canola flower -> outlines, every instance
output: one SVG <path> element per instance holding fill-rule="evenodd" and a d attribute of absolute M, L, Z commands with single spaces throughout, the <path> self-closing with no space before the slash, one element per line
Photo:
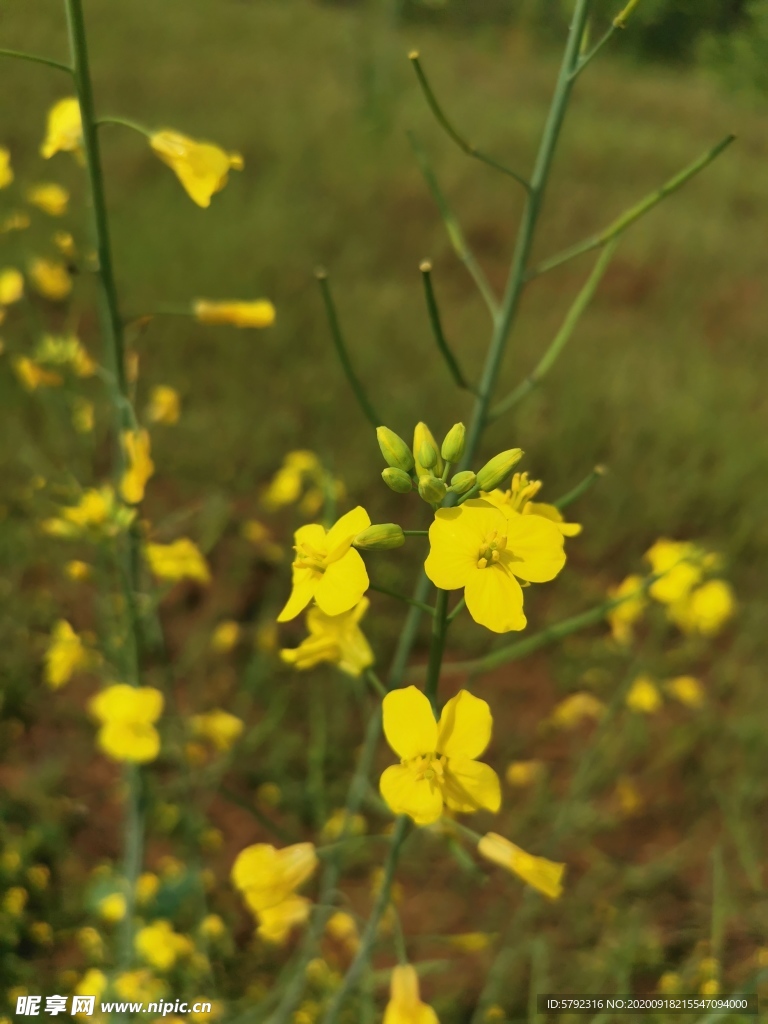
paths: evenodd
<path fill-rule="evenodd" d="M 407 814 L 420 826 L 432 824 L 440 818 L 446 805 L 451 811 L 469 813 L 482 809 L 498 812 L 501 802 L 500 783 L 495 771 L 487 765 L 476 760 L 490 743 L 493 717 L 487 702 L 463 690 L 447 702 L 437 723 L 427 696 L 414 686 L 389 692 L 383 699 L 383 723 L 385 736 L 390 746 L 401 759 L 400 764 L 387 768 L 380 778 L 380 793 L 394 814 Z"/>
<path fill-rule="evenodd" d="M 147 418 L 150 422 L 168 425 L 176 424 L 180 419 L 181 405 L 179 395 L 175 388 L 165 385 L 158 385 L 152 390 L 146 412 Z"/>
<path fill-rule="evenodd" d="M 60 387 L 64 382 L 62 377 L 59 373 L 41 367 L 36 361 L 26 356 L 16 356 L 12 363 L 13 369 L 20 382 L 26 390 L 31 392 L 46 387 Z"/>
<path fill-rule="evenodd" d="M 69 366 L 76 375 L 81 378 L 90 378 L 97 372 L 97 363 L 93 360 L 80 340 L 74 334 L 62 335 L 44 334 L 40 340 L 35 350 L 35 357 L 37 362 L 60 366 Z"/>
<path fill-rule="evenodd" d="M 298 843 L 279 850 L 268 844 L 257 844 L 246 848 L 238 854 L 231 871 L 232 881 L 259 922 L 258 935 L 266 941 L 281 945 L 285 941 L 293 928 L 307 922 L 311 904 L 307 898 L 296 894 L 296 890 L 310 878 L 317 866 L 317 857 L 312 843 Z"/>
<path fill-rule="evenodd" d="M 280 659 L 300 670 L 308 670 L 324 662 L 336 664 L 342 672 L 358 678 L 363 671 L 374 663 L 374 655 L 368 642 L 359 626 L 359 622 L 368 610 L 369 602 L 367 598 L 362 598 L 355 607 L 338 615 L 327 615 L 318 607 L 311 607 L 307 613 L 306 619 L 309 635 L 296 649 L 284 649 L 280 651 Z"/>
<path fill-rule="evenodd" d="M 15 268 L 7 267 L 0 271 L 0 306 L 4 307 L 18 302 L 23 296 L 24 292 L 24 278 L 20 271 Z"/>
<path fill-rule="evenodd" d="M 36 291 L 43 297 L 53 302 L 60 302 L 64 300 L 71 294 L 73 287 L 72 278 L 65 264 L 60 261 L 39 257 L 32 260 L 28 269 L 29 278 Z"/>
<path fill-rule="evenodd" d="M 292 567 L 292 593 L 277 618 L 277 622 L 286 622 L 294 618 L 314 599 L 322 612 L 329 616 L 339 615 L 351 609 L 359 603 L 369 585 L 369 579 L 362 557 L 352 546 L 355 537 L 371 525 L 369 515 L 360 505 L 343 516 L 327 531 L 320 524 L 310 524 L 300 527 L 295 534 L 295 557 Z"/>
<path fill-rule="evenodd" d="M 542 777 L 544 770 L 544 763 L 538 760 L 528 760 L 526 761 L 514 761 L 509 764 L 505 773 L 505 778 L 509 785 L 516 788 L 525 788 L 535 783 Z"/>
<path fill-rule="evenodd" d="M 525 515 L 535 515 L 543 517 L 555 523 L 564 537 L 574 537 L 582 532 L 582 524 L 568 523 L 558 508 L 551 504 L 532 501 L 543 485 L 542 481 L 530 480 L 527 472 L 513 474 L 510 488 L 506 492 L 499 489 L 480 493 L 483 498 L 503 510 L 510 509 Z"/>
<path fill-rule="evenodd" d="M 69 200 L 69 192 L 61 185 L 54 183 L 37 184 L 29 188 L 26 195 L 29 203 L 49 215 L 57 217 L 63 216 L 67 211 Z"/>
<path fill-rule="evenodd" d="M 712 637 L 718 634 L 736 612 L 736 600 L 732 587 L 726 582 L 719 579 L 713 579 L 692 590 L 679 600 L 670 604 L 668 608 L 669 618 L 685 633 Z"/>
<path fill-rule="evenodd" d="M 143 500 L 146 484 L 153 474 L 155 467 L 151 457 L 151 445 L 149 433 L 144 429 L 124 431 L 121 438 L 125 456 L 126 466 L 120 485 L 121 496 L 128 504 L 137 505 Z"/>
<path fill-rule="evenodd" d="M 316 454 L 308 450 L 298 450 L 287 453 L 282 465 L 272 479 L 262 498 L 263 502 L 268 508 L 275 510 L 294 503 L 298 501 L 307 482 L 313 482 L 322 478 L 322 466 Z"/>
<path fill-rule="evenodd" d="M 693 543 L 673 541 L 662 537 L 647 551 L 645 556 L 651 566 L 653 573 L 662 576 L 650 586 L 649 593 L 654 599 L 664 604 L 671 605 L 685 598 L 700 581 L 704 570 L 704 555 Z"/>
<path fill-rule="evenodd" d="M 630 710 L 643 714 L 654 714 L 659 711 L 663 703 L 661 695 L 655 682 L 650 676 L 640 675 L 632 683 L 626 696 L 625 703 Z"/>
<path fill-rule="evenodd" d="M 11 164 L 11 158 L 10 151 L 5 147 L 0 147 L 0 190 L 7 187 L 14 181 L 14 175 Z"/>
<path fill-rule="evenodd" d="M 440 1024 L 437 1015 L 433 1009 L 421 1000 L 418 977 L 415 968 L 409 964 L 403 964 L 393 968 L 390 983 L 390 998 L 385 1010 L 383 1024 Z"/>
<path fill-rule="evenodd" d="M 145 764 L 157 758 L 160 750 L 160 737 L 154 725 L 162 714 L 164 699 L 160 691 L 152 687 L 135 687 L 118 683 L 109 686 L 97 694 L 89 703 L 89 712 L 101 723 L 97 739 L 98 747 L 114 761 Z"/>
<path fill-rule="evenodd" d="M 553 726 L 568 729 L 574 729 L 586 721 L 598 721 L 604 717 L 606 710 L 604 703 L 588 692 L 577 692 L 565 698 L 557 704 L 550 717 L 550 721 Z"/>
<path fill-rule="evenodd" d="M 67 684 L 77 672 L 87 670 L 94 662 L 94 655 L 85 644 L 82 638 L 66 620 L 60 620 L 54 625 L 45 655 L 45 667 L 44 676 L 46 684 L 53 689 L 58 689 Z"/>
<path fill-rule="evenodd" d="M 134 938 L 134 947 L 138 955 L 148 964 L 157 971 L 164 972 L 170 971 L 176 964 L 179 957 L 192 952 L 193 946 L 188 938 L 176 932 L 169 921 L 161 918 L 139 929 Z"/>
<path fill-rule="evenodd" d="M 192 716 L 190 723 L 194 734 L 208 740 L 221 752 L 227 752 L 240 737 L 244 729 L 244 722 L 236 716 L 222 709 L 215 709 L 209 712 Z"/>
<path fill-rule="evenodd" d="M 58 152 L 72 152 L 82 163 L 83 159 L 83 142 L 81 114 L 78 100 L 72 96 L 58 101 L 53 105 L 48 114 L 46 135 L 40 150 L 42 156 L 47 160 Z"/>
<path fill-rule="evenodd" d="M 215 651 L 222 653 L 230 652 L 240 640 L 242 632 L 240 624 L 234 620 L 225 620 L 217 625 L 211 637 L 211 648 Z"/>
<path fill-rule="evenodd" d="M 649 603 L 645 590 L 643 577 L 636 575 L 630 575 L 624 579 L 618 587 L 609 590 L 609 597 L 621 602 L 608 612 L 607 618 L 613 637 L 619 644 L 628 645 L 634 637 L 634 627 L 642 618 Z"/>
<path fill-rule="evenodd" d="M 459 507 L 439 509 L 429 530 L 430 552 L 425 563 L 426 574 L 437 587 L 444 590 L 463 589 L 468 612 L 477 623 L 497 633 L 524 629 L 527 621 L 523 611 L 523 593 L 519 578 L 525 583 L 551 581 L 559 572 L 565 563 L 562 533 L 554 523 L 543 517 L 502 510 L 483 499 L 469 499 Z"/>
<path fill-rule="evenodd" d="M 152 134 L 149 139 L 151 148 L 162 161 L 173 170 L 189 197 L 201 208 L 209 207 L 212 196 L 226 186 L 230 169 L 243 170 L 244 162 L 240 154 L 226 151 L 213 143 L 198 141 L 172 129 L 163 129 Z"/>
<path fill-rule="evenodd" d="M 151 571 L 158 579 L 176 582 L 187 579 L 206 584 L 211 581 L 211 574 L 206 560 L 195 543 L 190 538 L 181 538 L 168 544 L 154 543 L 146 543 L 144 550 Z"/>
<path fill-rule="evenodd" d="M 193 304 L 192 310 L 195 318 L 202 323 L 210 325 L 229 325 L 241 328 L 268 328 L 275 322 L 276 314 L 274 305 L 268 300 L 264 299 L 247 301 L 233 300 L 215 300 L 197 299 Z"/>
<path fill-rule="evenodd" d="M 554 862 L 544 858 L 531 855 L 505 838 L 495 833 L 488 833 L 479 840 L 478 851 L 485 859 L 504 868 L 519 877 L 529 885 L 550 899 L 557 899 L 561 896 L 563 889 L 562 879 L 565 871 L 565 864 Z"/>
<path fill-rule="evenodd" d="M 705 701 L 705 691 L 700 681 L 691 675 L 685 675 L 672 678 L 666 683 L 665 690 L 671 697 L 688 707 L 696 709 L 702 706 Z"/>
<path fill-rule="evenodd" d="M 45 519 L 42 524 L 43 531 L 49 535 L 67 538 L 75 538 L 90 534 L 102 535 L 106 537 L 113 537 L 128 528 L 135 517 L 136 513 L 121 503 L 110 485 L 105 485 L 99 488 L 90 488 L 83 491 L 79 501 L 73 505 L 60 507 L 60 516 Z"/>

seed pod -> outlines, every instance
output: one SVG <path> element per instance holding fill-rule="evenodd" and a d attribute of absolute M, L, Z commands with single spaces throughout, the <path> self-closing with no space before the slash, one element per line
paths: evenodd
<path fill-rule="evenodd" d="M 456 474 L 452 477 L 450 490 L 459 495 L 464 494 L 475 486 L 477 478 L 475 473 L 471 471 L 464 471 Z"/>
<path fill-rule="evenodd" d="M 414 458 L 406 443 L 393 431 L 383 425 L 377 428 L 377 439 L 383 456 L 388 465 L 407 474 L 414 468 Z"/>
<path fill-rule="evenodd" d="M 389 488 L 398 493 L 404 494 L 409 493 L 412 489 L 412 481 L 409 475 L 400 469 L 393 467 L 389 467 L 382 471 L 382 478 Z"/>
<path fill-rule="evenodd" d="M 447 434 L 443 442 L 441 449 L 441 455 L 444 460 L 448 462 L 455 463 L 459 461 L 463 455 L 465 443 L 465 428 L 464 424 L 459 422 L 454 425 Z"/>
<path fill-rule="evenodd" d="M 520 460 L 524 453 L 519 447 L 502 452 L 487 462 L 477 474 L 477 484 L 479 489 L 483 491 L 491 491 L 498 487 L 509 475 L 514 467 Z"/>
<path fill-rule="evenodd" d="M 386 550 L 403 546 L 405 539 L 402 528 L 396 524 L 389 523 L 373 525 L 356 536 L 353 541 L 353 546 L 366 550 Z"/>

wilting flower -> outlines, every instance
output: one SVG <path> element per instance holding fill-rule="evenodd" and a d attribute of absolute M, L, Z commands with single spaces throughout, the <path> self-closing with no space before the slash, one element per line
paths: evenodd
<path fill-rule="evenodd" d="M 203 555 L 191 539 L 182 538 L 168 544 L 148 543 L 144 550 L 152 573 L 158 578 L 176 582 L 183 579 L 190 579 L 202 583 L 209 583 L 211 579 L 210 571 Z"/>
<path fill-rule="evenodd" d="M 48 114 L 47 129 L 46 137 L 41 146 L 41 155 L 47 159 L 60 151 L 71 152 L 78 156 L 82 159 L 82 124 L 79 104 L 76 98 L 72 97 L 60 100 L 52 106 Z"/>
<path fill-rule="evenodd" d="M 205 324 L 214 325 L 226 324 L 242 328 L 265 328 L 270 326 L 275 322 L 276 313 L 274 305 L 268 300 L 241 301 L 237 300 L 216 301 L 200 299 L 193 302 L 193 313 L 197 320 Z"/>
<path fill-rule="evenodd" d="M 681 703 L 692 708 L 698 708 L 704 703 L 705 695 L 702 685 L 699 680 L 691 676 L 679 676 L 668 681 L 665 687 L 666 692 Z"/>
<path fill-rule="evenodd" d="M 633 682 L 626 696 L 626 706 L 636 712 L 646 714 L 654 714 L 662 707 L 662 699 L 660 693 L 653 679 L 646 675 L 640 675 Z"/>
<path fill-rule="evenodd" d="M 280 944 L 285 941 L 293 927 L 305 922 L 309 914 L 310 902 L 307 898 L 296 895 L 296 890 L 314 873 L 318 862 L 313 843 L 299 843 L 279 850 L 269 844 L 256 844 L 241 851 L 234 863 L 231 874 L 232 881 L 259 922 L 258 934 L 266 940 Z"/>
<path fill-rule="evenodd" d="M 51 216 L 62 216 L 66 213 L 69 200 L 69 192 L 59 184 L 53 183 L 46 183 L 31 187 L 27 192 L 27 198 L 28 202 Z"/>
<path fill-rule="evenodd" d="M 150 145 L 159 158 L 174 171 L 188 195 L 199 207 L 209 207 L 212 195 L 223 189 L 227 182 L 230 169 L 242 170 L 243 160 L 240 154 L 227 152 L 215 144 L 197 141 L 183 134 L 170 129 L 163 129 L 150 136 Z"/>
<path fill-rule="evenodd" d="M 0 147 L 0 189 L 5 188 L 13 182 L 14 176 L 10 160 L 10 151 L 5 147 Z"/>
<path fill-rule="evenodd" d="M 180 400 L 178 392 L 172 387 L 164 385 L 160 385 L 153 388 L 147 410 L 147 417 L 150 422 L 171 425 L 178 422 L 180 415 Z"/>
<path fill-rule="evenodd" d="M 43 368 L 34 360 L 26 356 L 16 356 L 13 361 L 13 368 L 19 380 L 26 390 L 33 391 L 41 387 L 56 387 L 63 385 L 63 379 L 60 374 Z"/>
<path fill-rule="evenodd" d="M 14 268 L 5 268 L 0 273 L 0 306 L 5 306 L 10 305 L 20 300 L 24 292 L 24 281 L 22 273 Z"/>
<path fill-rule="evenodd" d="M 66 620 L 60 620 L 54 625 L 45 657 L 45 681 L 52 689 L 57 689 L 66 684 L 76 672 L 89 668 L 94 659 L 93 653 L 87 648 L 82 639 Z"/>
<path fill-rule="evenodd" d="M 434 1010 L 420 999 L 418 975 L 412 965 L 406 964 L 393 967 L 390 984 L 390 999 L 385 1010 L 383 1024 L 439 1024 L 438 1018 Z"/>
<path fill-rule="evenodd" d="M 72 290 L 72 279 L 66 266 L 60 262 L 43 258 L 35 258 L 29 266 L 29 276 L 37 292 L 45 298 L 51 301 L 62 301 L 68 297 Z"/>
<path fill-rule="evenodd" d="M 562 700 L 554 709 L 550 718 L 552 725 L 568 729 L 575 728 L 583 722 L 589 720 L 598 721 L 604 716 L 606 709 L 604 704 L 592 694 L 585 692 L 579 692 L 571 695 Z"/>
<path fill-rule="evenodd" d="M 609 591 L 609 598 L 621 601 L 609 611 L 607 617 L 614 639 L 621 644 L 628 644 L 633 639 L 635 623 L 641 619 L 649 603 L 646 594 L 643 577 L 636 575 L 630 575 L 624 579 L 619 586 Z"/>
<path fill-rule="evenodd" d="M 524 516 L 512 510 L 503 511 L 483 499 L 469 499 L 461 507 L 439 509 L 429 530 L 430 552 L 425 563 L 426 574 L 437 587 L 447 590 L 463 588 L 468 610 L 476 622 L 497 633 L 524 629 L 527 621 L 523 611 L 523 592 L 517 577 L 527 582 L 543 582 L 553 579 L 564 565 L 563 535 L 555 524 L 539 516 Z"/>
<path fill-rule="evenodd" d="M 165 702 L 161 691 L 151 687 L 133 687 L 126 684 L 113 684 L 97 694 L 89 703 L 89 711 L 101 724 L 97 739 L 98 744 L 102 751 L 114 760 L 138 763 L 146 763 L 156 759 L 160 749 L 160 738 L 154 724 L 160 717 Z"/>
<path fill-rule="evenodd" d="M 367 640 L 358 625 L 368 608 L 369 602 L 365 597 L 354 608 L 339 615 L 328 616 L 318 607 L 311 607 L 307 614 L 307 626 L 310 635 L 296 649 L 283 649 L 280 653 L 282 660 L 300 670 L 310 669 L 323 662 L 336 663 L 343 672 L 357 677 L 374 662 L 373 653 Z"/>
<path fill-rule="evenodd" d="M 122 432 L 122 441 L 127 464 L 121 482 L 120 488 L 123 499 L 130 504 L 134 505 L 138 504 L 143 500 L 146 483 L 154 473 L 154 466 L 150 453 L 150 440 L 149 433 L 143 429 Z"/>
<path fill-rule="evenodd" d="M 737 606 L 733 590 L 727 582 L 719 579 L 713 579 L 704 583 L 668 607 L 669 618 L 685 632 L 691 634 L 697 633 L 706 636 L 715 636 L 733 615 Z"/>
<path fill-rule="evenodd" d="M 525 515 L 537 515 L 548 519 L 556 524 L 565 537 L 577 536 L 582 530 L 582 525 L 574 523 L 567 523 L 558 508 L 551 504 L 536 502 L 532 500 L 542 488 L 542 481 L 529 480 L 527 472 L 513 474 L 510 489 L 506 491 L 497 490 L 482 493 L 482 497 L 503 510 L 507 508 Z"/>
<path fill-rule="evenodd" d="M 505 838 L 495 833 L 488 833 L 478 842 L 478 851 L 483 857 L 515 874 L 528 884 L 549 898 L 556 899 L 562 895 L 562 879 L 565 869 L 565 864 L 553 862 L 547 859 L 531 855 Z"/>
<path fill-rule="evenodd" d="M 413 686 L 388 692 L 383 701 L 383 721 L 385 735 L 390 746 L 401 759 L 401 763 L 386 769 L 380 780 L 381 794 L 394 814 L 409 814 L 418 825 L 428 825 L 440 819 L 445 804 L 453 811 L 468 813 L 483 809 L 498 812 L 501 800 L 499 779 L 493 768 L 476 760 L 491 742 L 492 718 L 488 703 L 463 690 L 448 700 L 437 723 L 426 695 Z"/>
<path fill-rule="evenodd" d="M 355 536 L 371 525 L 369 515 L 360 505 L 339 519 L 328 532 L 320 524 L 310 524 L 300 527 L 295 534 L 295 558 L 293 564 L 292 593 L 278 617 L 279 623 L 296 617 L 314 597 L 321 611 L 330 616 L 344 613 L 357 605 L 368 587 L 369 581 L 363 560 L 352 544 Z"/>
<path fill-rule="evenodd" d="M 243 732 L 244 722 L 236 716 L 222 709 L 215 709 L 209 712 L 192 716 L 191 721 L 192 731 L 198 736 L 208 739 L 219 751 L 224 752 L 230 749 Z"/>

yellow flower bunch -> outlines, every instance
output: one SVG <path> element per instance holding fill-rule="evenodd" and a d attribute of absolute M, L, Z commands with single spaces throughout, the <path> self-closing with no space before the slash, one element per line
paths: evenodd
<path fill-rule="evenodd" d="M 90 534 L 96 536 L 113 537 L 128 528 L 135 517 L 136 513 L 121 503 L 110 485 L 105 485 L 100 488 L 90 488 L 83 491 L 79 501 L 73 505 L 61 507 L 59 516 L 46 519 L 42 524 L 42 528 L 48 535 L 70 538 L 75 538 Z"/>
<path fill-rule="evenodd" d="M 137 953 L 143 960 L 157 971 L 166 972 L 173 968 L 180 956 L 191 953 L 194 947 L 188 938 L 176 932 L 169 921 L 165 919 L 158 919 L 139 929 L 134 938 L 134 947 Z"/>
<path fill-rule="evenodd" d="M 146 543 L 144 550 L 152 574 L 159 579 L 174 582 L 187 579 L 206 584 L 210 582 L 211 576 L 207 561 L 195 543 L 190 538 L 181 538 L 168 544 L 156 543 Z"/>
<path fill-rule="evenodd" d="M 236 716 L 222 709 L 215 709 L 209 712 L 192 716 L 190 722 L 192 730 L 195 735 L 209 740 L 218 751 L 224 752 L 229 750 L 240 737 L 244 728 L 244 722 Z"/>
<path fill-rule="evenodd" d="M 24 388 L 31 392 L 43 387 L 59 387 L 65 382 L 59 373 L 42 368 L 36 361 L 26 356 L 16 356 L 13 361 L 13 369 Z"/>
<path fill-rule="evenodd" d="M 14 181 L 14 174 L 11 165 L 10 151 L 5 147 L 0 147 L 0 190 L 7 187 Z"/>
<path fill-rule="evenodd" d="M 158 423 L 168 425 L 176 424 L 180 417 L 181 407 L 179 395 L 175 388 L 165 385 L 158 385 L 152 390 L 146 412 L 147 419 L 152 423 Z"/>
<path fill-rule="evenodd" d="M 258 844 L 245 848 L 237 857 L 231 871 L 232 881 L 259 922 L 258 934 L 267 941 L 277 944 L 284 943 L 292 929 L 306 921 L 310 910 L 310 900 L 296 894 L 296 890 L 311 877 L 317 866 L 317 857 L 312 843 L 298 843 L 279 850 L 269 844 Z"/>
<path fill-rule="evenodd" d="M 145 764 L 157 758 L 160 750 L 160 739 L 155 724 L 162 714 L 164 699 L 160 691 L 151 687 L 134 687 L 124 684 L 113 684 L 98 693 L 89 703 L 89 711 L 100 723 L 97 741 L 101 750 L 115 761 Z"/>

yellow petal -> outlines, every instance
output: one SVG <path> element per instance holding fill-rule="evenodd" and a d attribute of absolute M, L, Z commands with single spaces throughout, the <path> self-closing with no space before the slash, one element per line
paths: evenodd
<path fill-rule="evenodd" d="M 563 535 L 556 525 L 549 520 L 539 516 L 518 514 L 510 516 L 506 552 L 502 554 L 502 559 L 515 575 L 530 582 L 544 582 L 553 579 L 559 572 L 565 563 Z"/>
<path fill-rule="evenodd" d="M 384 732 L 388 743 L 398 756 L 404 759 L 408 759 L 436 751 L 438 728 L 429 700 L 422 691 L 412 685 L 407 687 L 391 691 L 384 697 L 382 706 Z"/>
<path fill-rule="evenodd" d="M 259 921 L 258 936 L 264 940 L 278 945 L 285 942 L 293 928 L 305 923 L 309 916 L 311 905 L 310 901 L 304 897 L 294 895 L 273 907 L 259 911 L 258 915 Z"/>
<path fill-rule="evenodd" d="M 492 631 L 500 633 L 524 629 L 527 621 L 523 611 L 523 595 L 521 587 L 512 574 L 506 571 L 502 565 L 498 564 L 482 569 L 475 568 L 467 580 L 465 587 L 465 596 L 467 608 L 474 620 Z"/>
<path fill-rule="evenodd" d="M 487 833 L 478 844 L 478 851 L 483 856 L 517 875 L 534 888 L 551 899 L 558 899 L 562 893 L 562 879 L 565 869 L 565 864 L 553 862 L 543 858 L 531 855 L 496 833 Z"/>
<path fill-rule="evenodd" d="M 496 773 L 490 766 L 466 757 L 450 757 L 445 772 L 443 788 L 443 794 L 448 805 L 453 810 L 469 813 L 482 809 L 497 813 L 501 804 L 501 790 L 499 778 Z"/>
<path fill-rule="evenodd" d="M 392 971 L 390 989 L 390 999 L 385 1010 L 383 1024 L 440 1024 L 435 1011 L 420 999 L 418 976 L 413 966 L 407 964 L 394 967 Z"/>
<path fill-rule="evenodd" d="M 431 824 L 440 818 L 443 808 L 443 798 L 440 790 L 433 779 L 418 779 L 415 772 L 405 765 L 395 765 L 386 769 L 380 778 L 380 793 L 394 815 L 407 814 L 420 826 Z"/>
<path fill-rule="evenodd" d="M 318 583 L 318 574 L 311 569 L 301 568 L 294 568 L 293 573 L 292 590 L 287 602 L 277 617 L 277 622 L 286 622 L 296 617 L 307 605 L 311 601 Z"/>
<path fill-rule="evenodd" d="M 344 549 L 338 553 L 343 554 L 353 538 L 371 525 L 370 517 L 363 507 L 357 506 L 338 520 L 327 534 L 326 541 L 327 547 L 330 557 L 333 557 L 333 553 L 340 547 Z"/>
<path fill-rule="evenodd" d="M 160 749 L 160 737 L 153 725 L 145 723 L 115 721 L 104 725 L 100 730 L 98 736 L 98 744 L 102 751 L 114 760 L 135 763 L 148 763 L 158 756 Z"/>
<path fill-rule="evenodd" d="M 440 717 L 437 745 L 437 751 L 449 757 L 460 756 L 471 758 L 476 758 L 482 754 L 490 741 L 493 721 L 488 703 L 465 690 L 462 690 L 445 704 Z"/>
<path fill-rule="evenodd" d="M 318 861 L 314 845 L 310 842 L 301 842 L 284 848 L 278 851 L 278 860 L 284 881 L 293 889 L 297 889 L 313 874 L 317 867 Z"/>
<path fill-rule="evenodd" d="M 369 585 L 369 579 L 362 557 L 355 549 L 350 548 L 342 558 L 331 563 L 322 575 L 315 591 L 315 598 L 320 609 L 330 616 L 338 615 L 351 609 L 360 601 Z"/>

